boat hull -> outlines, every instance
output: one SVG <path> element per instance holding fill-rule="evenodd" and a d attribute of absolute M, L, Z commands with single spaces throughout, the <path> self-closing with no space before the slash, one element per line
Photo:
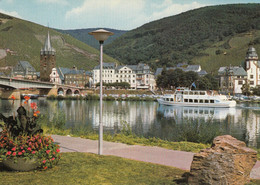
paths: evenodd
<path fill-rule="evenodd" d="M 159 104 L 171 106 L 179 106 L 196 107 L 220 107 L 225 108 L 230 107 L 234 107 L 236 106 L 236 102 L 232 100 L 233 101 L 228 101 L 216 103 L 197 103 L 181 102 L 173 102 L 165 101 L 162 99 L 158 99 L 156 100 L 160 103 Z"/>

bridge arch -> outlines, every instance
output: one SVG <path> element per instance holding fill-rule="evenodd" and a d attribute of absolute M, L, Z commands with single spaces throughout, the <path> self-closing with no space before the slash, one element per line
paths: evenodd
<path fill-rule="evenodd" d="M 64 89 L 61 87 L 59 87 L 57 91 L 57 94 L 60 95 L 66 95 L 64 93 Z"/>
<path fill-rule="evenodd" d="M 80 92 L 77 88 L 74 92 L 74 95 L 80 95 Z"/>
<path fill-rule="evenodd" d="M 67 89 L 66 91 L 66 95 L 72 96 L 72 90 L 71 89 Z"/>

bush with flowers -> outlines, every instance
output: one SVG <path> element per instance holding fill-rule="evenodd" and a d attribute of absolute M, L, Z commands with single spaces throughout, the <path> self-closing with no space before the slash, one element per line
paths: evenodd
<path fill-rule="evenodd" d="M 38 164 L 37 166 L 43 169 L 50 168 L 57 164 L 61 156 L 59 146 L 60 145 L 56 144 L 50 136 L 44 136 L 42 133 L 42 129 L 40 129 L 36 123 L 38 111 L 37 110 L 37 106 L 34 102 L 31 105 L 33 116 L 31 117 L 27 116 L 27 113 L 25 109 L 22 105 L 17 109 L 18 115 L 16 118 L 14 115 L 7 118 L 0 114 L 0 118 L 5 124 L 1 133 L 0 131 L 0 158 L 3 160 L 8 160 L 12 159 L 16 163 L 18 158 L 22 158 L 26 160 L 35 159 Z M 23 104 L 28 104 L 28 97 Z"/>

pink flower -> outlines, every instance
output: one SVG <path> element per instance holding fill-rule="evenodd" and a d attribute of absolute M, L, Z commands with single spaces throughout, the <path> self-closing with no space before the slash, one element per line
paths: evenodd
<path fill-rule="evenodd" d="M 22 153 L 25 153 L 25 150 L 22 150 Z"/>
<path fill-rule="evenodd" d="M 55 160 L 54 156 L 51 160 L 53 160 L 51 161 Z"/>
<path fill-rule="evenodd" d="M 50 150 L 47 150 L 46 153 L 49 154 L 50 152 Z"/>
<path fill-rule="evenodd" d="M 24 147 L 20 147 L 21 151 L 23 148 Z"/>
<path fill-rule="evenodd" d="M 16 147 L 15 147 L 10 150 L 15 151 L 16 151 Z"/>
<path fill-rule="evenodd" d="M 5 154 L 10 155 L 11 155 L 11 153 L 13 152 L 9 151 Z"/>
<path fill-rule="evenodd" d="M 59 153 L 60 151 L 60 149 L 56 149 L 56 152 Z"/>
<path fill-rule="evenodd" d="M 18 155 L 22 155 L 22 152 L 18 152 Z"/>
<path fill-rule="evenodd" d="M 16 152 L 12 152 L 14 153 L 11 155 L 16 156 Z"/>
<path fill-rule="evenodd" d="M 32 150 L 32 154 L 35 154 L 37 152 L 33 151 Z"/>
<path fill-rule="evenodd" d="M 31 148 L 29 147 L 26 149 L 29 151 L 31 151 Z"/>
<path fill-rule="evenodd" d="M 42 161 L 43 164 L 47 163 L 46 162 L 46 160 Z"/>

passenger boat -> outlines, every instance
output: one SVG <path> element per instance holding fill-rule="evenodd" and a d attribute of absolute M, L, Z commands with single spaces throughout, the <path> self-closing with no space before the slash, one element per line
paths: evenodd
<path fill-rule="evenodd" d="M 233 100 L 229 100 L 225 95 L 214 94 L 214 92 L 213 91 L 209 91 L 193 90 L 182 88 L 183 89 L 180 88 L 176 90 L 174 94 L 166 94 L 157 100 L 160 104 L 167 105 L 172 105 L 189 106 L 193 106 L 214 107 L 235 107 L 237 102 Z"/>

